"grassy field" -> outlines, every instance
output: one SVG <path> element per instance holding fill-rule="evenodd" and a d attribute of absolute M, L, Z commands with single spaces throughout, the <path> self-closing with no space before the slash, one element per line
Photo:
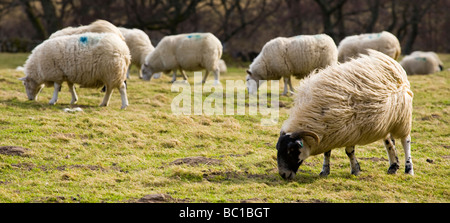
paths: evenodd
<path fill-rule="evenodd" d="M 28 101 L 22 83 L 17 79 L 25 75 L 14 68 L 24 63 L 28 54 L 0 54 L 0 148 L 0 199 L 1 203 L 20 202 L 150 202 L 154 201 L 173 202 L 329 202 L 450 202 L 450 70 L 430 75 L 409 77 L 414 95 L 412 142 L 412 153 L 415 176 L 403 175 L 403 150 L 400 145 L 397 149 L 402 166 L 396 175 L 386 174 L 388 167 L 387 154 L 381 141 L 356 148 L 356 154 L 362 169 L 361 176 L 351 176 L 348 158 L 342 148 L 332 152 L 331 173 L 328 177 L 319 177 L 323 156 L 311 157 L 304 162 L 293 181 L 285 181 L 278 174 L 275 147 L 282 123 L 287 117 L 293 98 L 281 96 L 280 118 L 275 126 L 260 126 L 261 115 L 173 115 L 171 109 L 171 102 L 179 93 L 171 92 L 170 76 L 148 82 L 138 80 L 135 67 L 128 83 L 128 95 L 130 106 L 125 110 L 120 110 L 121 101 L 117 90 L 113 93 L 109 107 L 98 107 L 104 95 L 99 89 L 77 89 L 79 100 L 76 106 L 82 108 L 83 112 L 67 113 L 62 110 L 70 107 L 70 94 L 65 83 L 55 106 L 47 105 L 54 89 L 46 87 L 36 101 Z M 245 67 L 233 67 L 220 77 L 223 84 L 226 79 L 245 80 Z M 446 68 L 450 68 L 450 55 L 440 55 Z M 5 146 L 18 146 L 24 149 L 7 150 Z M 192 73 L 189 80 L 193 84 Z"/>

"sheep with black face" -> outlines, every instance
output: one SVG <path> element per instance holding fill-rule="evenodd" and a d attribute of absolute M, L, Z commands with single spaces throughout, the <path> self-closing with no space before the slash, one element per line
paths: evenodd
<path fill-rule="evenodd" d="M 332 149 L 344 147 L 351 164 L 351 174 L 358 175 L 360 168 L 355 156 L 355 146 L 368 144 L 380 140 L 384 140 L 386 150 L 388 154 L 390 166 L 388 170 L 390 174 L 396 173 L 399 163 L 394 144 L 394 138 L 400 138 L 405 152 L 405 173 L 414 175 L 410 147 L 411 140 L 410 135 L 412 119 L 412 102 L 413 96 L 407 76 L 401 65 L 387 55 L 374 50 L 369 50 L 369 55 L 363 55 L 346 63 L 330 66 L 305 78 L 300 84 L 290 116 L 283 124 L 277 146 L 277 156 L 279 172 L 284 179 L 293 179 L 301 163 L 310 156 L 324 154 L 324 159 L 322 171 L 319 175 L 325 176 L 330 173 L 330 158 Z"/>

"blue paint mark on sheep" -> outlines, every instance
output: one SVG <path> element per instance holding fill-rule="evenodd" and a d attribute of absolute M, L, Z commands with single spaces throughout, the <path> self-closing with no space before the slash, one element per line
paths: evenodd
<path fill-rule="evenodd" d="M 373 34 L 368 36 L 369 39 L 376 39 L 381 37 L 381 33 L 377 33 L 379 34 Z"/>
<path fill-rule="evenodd" d="M 80 37 L 79 41 L 83 44 L 87 44 L 88 40 L 89 39 L 85 36 L 81 36 L 83 37 Z"/>
<path fill-rule="evenodd" d="M 187 38 L 192 39 L 201 39 L 202 38 L 201 35 L 197 35 L 199 34 L 195 35 L 188 35 Z"/>
<path fill-rule="evenodd" d="M 420 61 L 426 61 L 428 60 L 424 57 L 415 57 L 415 60 Z"/>

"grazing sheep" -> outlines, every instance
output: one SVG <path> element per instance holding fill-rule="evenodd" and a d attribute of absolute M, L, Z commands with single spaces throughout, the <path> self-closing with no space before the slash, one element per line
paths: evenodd
<path fill-rule="evenodd" d="M 250 94 L 256 93 L 261 80 L 279 80 L 282 76 L 284 79 L 284 90 L 283 95 L 286 95 L 288 90 L 288 84 L 293 92 L 290 76 L 293 75 L 300 79 L 304 77 L 314 70 L 320 68 L 324 68 L 329 65 L 337 64 L 337 48 L 332 38 L 325 34 L 319 34 L 317 35 L 302 35 L 288 38 L 280 37 L 271 40 L 264 45 L 261 52 L 252 63 L 247 71 L 247 87 Z"/>
<path fill-rule="evenodd" d="M 395 60 L 399 57 L 401 53 L 401 49 L 400 44 L 396 36 L 386 31 L 378 33 L 372 33 L 364 34 L 349 36 L 345 37 L 339 44 L 338 49 L 338 62 L 342 63 L 356 57 L 360 54 L 367 54 L 367 50 L 371 49 L 379 51 L 389 56 Z"/>
<path fill-rule="evenodd" d="M 131 55 L 131 64 L 134 65 L 139 68 L 139 77 L 142 78 L 142 75 L 140 71 L 141 66 L 145 63 L 145 59 L 147 55 L 155 49 L 151 42 L 149 37 L 144 31 L 135 28 L 131 29 L 120 27 L 117 29 L 119 29 L 125 38 L 126 43 L 129 48 Z M 127 73 L 127 79 L 129 77 L 130 68 Z"/>
<path fill-rule="evenodd" d="M 19 79 L 24 82 L 27 95 L 30 100 L 36 100 L 38 94 L 44 86 L 54 86 L 54 95 L 48 104 L 54 105 L 58 98 L 58 93 L 63 82 L 67 82 L 72 96 L 71 104 L 76 103 L 78 99 L 75 91 L 74 84 L 79 84 L 83 87 L 90 88 L 98 88 L 106 85 L 106 94 L 100 106 L 107 106 L 113 89 L 118 88 L 120 92 L 122 101 L 122 110 L 128 106 L 125 81 L 127 69 L 130 63 L 130 52 L 124 41 L 121 40 L 117 35 L 109 33 L 84 33 L 84 34 L 64 36 L 48 39 L 34 49 L 25 64 L 25 71 L 26 77 Z"/>
<path fill-rule="evenodd" d="M 395 173 L 399 167 L 399 163 L 394 144 L 394 138 L 400 138 L 405 152 L 405 173 L 413 175 L 413 166 L 411 158 L 410 146 L 411 140 L 410 136 L 412 117 L 412 102 L 413 96 L 407 76 L 400 64 L 384 54 L 374 50 L 368 50 L 369 55 L 363 55 L 348 62 L 326 68 L 305 78 L 300 84 L 290 116 L 283 124 L 277 146 L 277 156 L 279 172 L 284 179 L 292 179 L 303 161 L 310 156 L 325 153 L 323 168 L 320 175 L 325 176 L 330 173 L 330 160 L 331 150 L 343 146 L 350 160 L 352 174 L 359 175 L 360 169 L 354 153 L 355 145 L 365 145 L 381 139 L 385 140 L 385 147 L 388 153 L 390 166 L 388 170 L 390 174 Z"/>
<path fill-rule="evenodd" d="M 435 62 L 436 60 L 439 66 L 440 71 L 444 70 L 443 63 L 440 59 L 438 55 L 434 52 L 430 51 L 425 52 L 423 51 L 415 51 L 410 54 L 411 55 L 416 56 L 429 55 L 434 58 Z"/>
<path fill-rule="evenodd" d="M 125 38 L 117 27 L 111 23 L 105 20 L 97 20 L 88 25 L 76 27 L 67 27 L 58 31 L 57 31 L 50 36 L 49 39 L 67 35 L 81 34 L 89 32 L 96 33 L 113 33 L 117 35 L 123 40 L 125 41 Z"/>
<path fill-rule="evenodd" d="M 213 71 L 215 78 L 215 84 L 219 84 L 219 77 L 220 73 L 219 66 L 219 61 L 222 55 L 222 46 L 220 41 L 211 33 L 192 33 L 190 34 L 182 34 L 164 37 L 152 52 L 146 57 L 145 62 L 142 66 L 141 71 L 145 80 L 150 80 L 153 74 L 159 72 L 170 73 L 168 72 L 173 71 L 173 77 L 172 82 L 176 81 L 176 70 L 178 69 L 182 74 L 185 81 L 187 77 L 184 71 L 195 71 L 203 69 L 206 69 L 206 73 L 203 79 L 203 83 L 205 82 L 209 72 Z"/>
<path fill-rule="evenodd" d="M 436 53 L 432 52 L 428 52 L 416 51 L 409 55 L 405 56 L 401 61 L 400 63 L 403 67 L 408 75 L 417 74 L 431 74 L 435 72 L 438 72 L 443 70 L 443 64 Z"/>

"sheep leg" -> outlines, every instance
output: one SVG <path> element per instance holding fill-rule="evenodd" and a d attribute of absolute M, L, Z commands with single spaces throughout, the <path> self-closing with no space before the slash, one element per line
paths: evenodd
<path fill-rule="evenodd" d="M 405 173 L 412 175 L 414 175 L 413 166 L 411 156 L 411 139 L 410 135 L 406 136 L 408 137 L 402 138 L 402 144 L 405 154 Z"/>
<path fill-rule="evenodd" d="M 215 78 L 214 83 L 214 85 L 219 85 L 220 83 L 219 79 L 220 77 L 220 70 L 221 69 L 217 68 L 213 71 L 214 75 L 214 80 Z M 205 78 L 204 80 L 206 80 L 206 75 Z"/>
<path fill-rule="evenodd" d="M 109 102 L 112 92 L 112 90 L 110 86 L 106 85 L 106 90 L 104 98 L 101 104 L 99 105 L 102 106 L 108 106 Z"/>
<path fill-rule="evenodd" d="M 385 138 L 384 142 L 386 150 L 388 154 L 389 162 L 390 166 L 388 170 L 388 174 L 395 174 L 396 172 L 399 168 L 399 164 L 397 153 L 396 155 L 395 143 L 394 139 L 390 137 L 390 134 Z"/>
<path fill-rule="evenodd" d="M 128 101 L 127 97 L 126 86 L 125 82 L 122 82 L 122 83 L 119 88 L 118 87 L 121 96 L 122 104 L 121 109 L 125 109 L 128 105 Z"/>
<path fill-rule="evenodd" d="M 187 79 L 188 79 L 186 74 L 184 70 L 180 69 L 179 70 L 181 73 L 185 83 L 188 83 Z"/>
<path fill-rule="evenodd" d="M 351 174 L 355 175 L 355 176 L 359 175 L 360 171 L 361 171 L 360 166 L 356 158 L 355 153 L 355 146 L 349 146 L 345 148 L 345 151 L 347 155 L 350 160 L 351 170 Z"/>
<path fill-rule="evenodd" d="M 61 84 L 54 82 L 54 90 L 52 99 L 49 102 L 50 105 L 54 105 L 57 102 L 58 98 L 58 94 L 61 88 Z"/>
<path fill-rule="evenodd" d="M 171 81 L 170 82 L 170 83 L 174 83 L 176 80 L 176 70 L 173 70 L 173 77 Z"/>
<path fill-rule="evenodd" d="M 283 78 L 284 80 L 284 90 L 282 94 L 284 96 L 286 96 L 288 91 L 288 85 L 289 79 L 285 77 Z"/>
<path fill-rule="evenodd" d="M 322 170 L 319 175 L 322 176 L 328 176 L 330 173 L 330 164 L 331 150 L 329 151 L 324 153 L 324 158 Z"/>
<path fill-rule="evenodd" d="M 184 80 L 187 80 L 188 79 L 186 74 L 185 74 L 184 70 L 180 69 L 179 70 L 181 73 Z"/>
<path fill-rule="evenodd" d="M 72 99 L 70 103 L 72 105 L 77 103 L 78 99 L 75 89 L 74 84 L 70 82 L 68 82 L 69 90 L 70 94 L 71 92 Z"/>
<path fill-rule="evenodd" d="M 293 94 L 294 94 L 294 90 L 292 84 L 290 76 L 288 82 L 290 89 L 290 93 Z"/>
<path fill-rule="evenodd" d="M 205 83 L 207 78 L 209 74 L 209 70 L 206 70 L 205 76 L 203 77 L 202 84 L 204 84 Z"/>

